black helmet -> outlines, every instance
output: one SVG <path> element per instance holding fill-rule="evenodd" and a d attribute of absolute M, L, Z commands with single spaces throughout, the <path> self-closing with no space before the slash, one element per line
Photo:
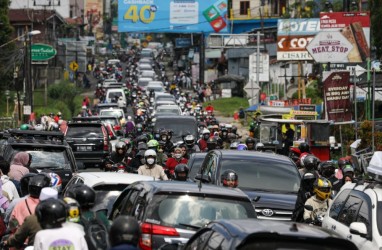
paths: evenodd
<path fill-rule="evenodd" d="M 212 137 L 210 137 L 207 141 L 207 146 L 208 150 L 212 150 L 216 148 L 217 144 L 217 142 L 216 138 Z"/>
<path fill-rule="evenodd" d="M 43 229 L 47 229 L 56 228 L 60 227 L 62 223 L 66 221 L 67 213 L 66 209 L 66 205 L 62 200 L 51 198 L 38 202 L 40 203 L 36 206 L 35 213 L 40 224 Z"/>
<path fill-rule="evenodd" d="M 332 161 L 324 161 L 326 162 L 322 162 L 319 167 L 319 171 L 320 175 L 326 178 L 330 178 L 335 173 L 335 169 L 334 165 Z"/>
<path fill-rule="evenodd" d="M 51 181 L 50 177 L 46 174 L 42 173 L 40 173 L 30 178 L 28 186 L 29 193 L 31 197 L 35 198 L 39 198 L 42 188 L 51 186 L 50 185 Z"/>
<path fill-rule="evenodd" d="M 301 179 L 301 187 L 304 188 L 305 191 L 313 191 L 313 185 L 317 177 L 312 173 L 309 172 L 305 173 Z"/>
<path fill-rule="evenodd" d="M 95 202 L 96 194 L 93 188 L 90 187 L 84 184 L 75 184 L 68 189 L 65 195 L 67 197 L 73 198 L 73 199 L 77 200 L 80 205 L 81 209 L 88 209 L 94 206 Z"/>
<path fill-rule="evenodd" d="M 300 144 L 299 147 L 298 147 L 301 153 L 308 152 L 310 152 L 310 148 L 308 144 L 304 142 Z"/>
<path fill-rule="evenodd" d="M 222 175 L 221 176 L 221 183 L 225 186 L 235 187 L 235 189 L 238 185 L 238 176 L 235 171 L 229 169 L 225 171 L 224 171 Z M 228 181 L 234 181 L 233 186 L 229 185 Z"/>
<path fill-rule="evenodd" d="M 122 215 L 115 219 L 110 228 L 109 235 L 109 240 L 112 247 L 123 244 L 130 244 L 136 246 L 138 244 L 140 236 L 141 233 L 139 224 L 136 219 L 130 216 L 126 216 Z"/>
<path fill-rule="evenodd" d="M 188 175 L 189 169 L 187 165 L 187 164 L 182 163 L 177 165 L 176 166 L 174 172 L 175 176 L 175 180 L 184 181 L 186 181 Z M 182 174 L 183 173 L 185 174 Z"/>
<path fill-rule="evenodd" d="M 245 145 L 246 143 L 248 147 L 248 144 L 252 143 L 255 144 L 256 142 L 256 140 L 252 137 L 247 137 L 245 141 Z"/>
<path fill-rule="evenodd" d="M 350 162 L 344 158 L 340 158 L 338 161 L 338 167 L 342 170 L 348 166 L 351 166 Z"/>
<path fill-rule="evenodd" d="M 20 185 L 21 195 L 22 197 L 29 194 L 29 182 L 32 177 L 38 175 L 35 173 L 27 173 L 22 177 L 20 181 Z"/>
<path fill-rule="evenodd" d="M 308 156 L 304 157 L 303 162 L 304 167 L 309 171 L 311 171 L 317 169 L 318 162 L 316 157 L 313 155 L 306 155 Z"/>

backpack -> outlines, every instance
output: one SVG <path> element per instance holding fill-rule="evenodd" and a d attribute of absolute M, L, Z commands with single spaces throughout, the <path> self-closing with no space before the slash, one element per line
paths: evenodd
<path fill-rule="evenodd" d="M 245 113 L 242 109 L 239 113 L 239 117 L 240 119 L 244 119 L 245 117 Z"/>
<path fill-rule="evenodd" d="M 108 249 L 110 248 L 108 238 L 108 230 L 107 228 L 98 217 L 96 212 L 92 214 L 94 215 L 90 218 L 86 218 L 83 216 L 81 216 L 81 221 L 84 227 L 85 235 L 85 239 L 87 243 L 88 247 L 89 250 L 101 250 Z"/>

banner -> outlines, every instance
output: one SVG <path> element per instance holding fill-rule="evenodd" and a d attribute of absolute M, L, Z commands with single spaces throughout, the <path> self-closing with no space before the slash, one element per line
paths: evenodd
<path fill-rule="evenodd" d="M 128 32 L 173 33 L 224 33 L 228 32 L 227 25 L 228 25 L 227 16 L 227 0 L 204 0 L 202 1 L 194 0 L 118 0 L 118 32 Z"/>
<path fill-rule="evenodd" d="M 331 73 L 329 77 L 324 81 L 324 94 L 326 111 L 328 116 L 328 120 L 332 120 L 336 122 L 343 122 L 352 120 L 351 106 L 350 99 L 350 87 L 349 83 L 350 73 L 345 71 L 343 72 L 335 72 Z"/>
<path fill-rule="evenodd" d="M 89 35 L 90 36 L 94 35 L 97 41 L 103 39 L 103 0 L 85 0 L 85 8 L 84 12 L 85 24 L 87 24 L 86 29 Z"/>
<path fill-rule="evenodd" d="M 320 15 L 320 26 L 321 30 L 326 31 L 336 31 L 340 32 L 347 41 L 352 45 L 352 49 L 348 54 L 346 60 L 342 62 L 348 62 L 353 63 L 366 61 L 369 56 L 370 58 L 370 17 L 369 12 L 321 12 Z"/>

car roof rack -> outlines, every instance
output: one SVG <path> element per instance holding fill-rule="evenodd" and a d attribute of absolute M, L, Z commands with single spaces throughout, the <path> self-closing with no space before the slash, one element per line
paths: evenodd
<path fill-rule="evenodd" d="M 8 131 L 10 135 L 11 138 L 18 139 L 18 140 L 23 139 L 44 140 L 56 141 L 60 141 L 63 142 L 64 140 L 64 135 L 62 132 L 52 131 L 45 131 L 29 130 L 25 130 L 13 129 Z"/>
<path fill-rule="evenodd" d="M 101 117 L 97 116 L 93 116 L 89 117 L 72 117 L 72 121 L 70 122 L 75 123 L 80 123 L 84 122 L 95 123 L 95 122 L 97 123 L 101 123 L 102 120 Z"/>

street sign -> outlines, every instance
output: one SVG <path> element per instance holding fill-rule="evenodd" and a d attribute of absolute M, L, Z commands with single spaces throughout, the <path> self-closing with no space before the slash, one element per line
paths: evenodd
<path fill-rule="evenodd" d="M 191 38 L 176 38 L 175 41 L 175 47 L 178 48 L 187 48 L 192 46 L 192 43 Z"/>
<path fill-rule="evenodd" d="M 31 48 L 32 57 L 32 61 L 46 61 L 54 57 L 57 53 L 56 48 L 55 50 L 52 46 L 44 44 L 33 44 Z"/>
<path fill-rule="evenodd" d="M 329 63 L 342 62 L 348 62 L 348 55 L 353 48 L 352 44 L 338 31 L 320 31 L 315 37 L 307 46 L 306 48 L 316 62 L 321 63 L 326 63 L 331 62 Z"/>
<path fill-rule="evenodd" d="M 31 106 L 29 105 L 24 105 L 23 108 L 23 114 L 26 115 L 30 115 L 31 113 Z"/>
<path fill-rule="evenodd" d="M 322 76 L 327 76 L 332 72 L 341 71 L 349 71 L 351 77 L 350 78 L 349 80 L 352 84 L 354 80 L 354 73 L 353 69 L 355 69 L 356 73 L 355 78 L 356 82 L 358 82 L 366 80 L 367 76 L 367 63 L 365 62 L 363 63 L 331 63 L 330 65 L 330 69 L 328 68 L 329 64 L 322 64 L 322 70 L 326 73 Z M 327 77 L 323 77 L 323 82 L 326 78 Z"/>
<path fill-rule="evenodd" d="M 69 66 L 72 71 L 77 71 L 78 69 L 78 64 L 74 61 L 72 61 Z"/>
<path fill-rule="evenodd" d="M 259 65 L 259 81 L 262 82 L 268 82 L 269 80 L 269 55 L 266 53 L 260 53 L 259 60 L 260 60 Z M 249 56 L 249 78 L 255 81 L 257 76 L 256 77 L 257 71 L 257 62 L 256 64 L 257 58 L 257 53 L 254 53 Z"/>
<path fill-rule="evenodd" d="M 360 66 L 361 65 L 358 65 L 354 66 L 347 66 L 346 69 L 347 70 L 350 72 L 350 76 L 354 76 L 354 71 L 357 78 L 358 77 L 363 74 L 366 73 L 366 69 Z"/>

